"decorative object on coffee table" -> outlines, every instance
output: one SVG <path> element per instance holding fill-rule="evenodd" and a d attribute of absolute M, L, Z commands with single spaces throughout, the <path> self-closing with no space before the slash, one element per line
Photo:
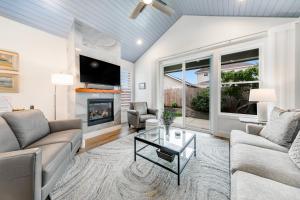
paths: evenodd
<path fill-rule="evenodd" d="M 156 150 L 158 157 L 159 157 L 169 162 L 173 162 L 174 158 L 175 158 L 175 154 L 169 151 L 168 150 L 168 149 L 161 147 L 161 148 Z"/>
<path fill-rule="evenodd" d="M 176 114 L 176 112 L 172 109 L 165 109 L 162 114 L 162 119 L 165 126 L 166 131 L 168 134 L 169 130 L 169 129 L 175 118 Z"/>

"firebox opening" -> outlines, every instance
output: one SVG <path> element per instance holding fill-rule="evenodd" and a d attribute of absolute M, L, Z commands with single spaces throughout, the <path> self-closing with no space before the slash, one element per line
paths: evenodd
<path fill-rule="evenodd" d="M 88 126 L 91 126 L 108 122 L 113 121 L 115 121 L 114 120 L 113 99 L 88 99 L 88 110 L 87 108 L 88 114 Z"/>

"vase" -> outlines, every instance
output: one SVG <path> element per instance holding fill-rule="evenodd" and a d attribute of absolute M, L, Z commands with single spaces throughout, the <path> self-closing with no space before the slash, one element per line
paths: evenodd
<path fill-rule="evenodd" d="M 169 134 L 170 124 L 165 124 L 165 128 L 167 136 Z"/>

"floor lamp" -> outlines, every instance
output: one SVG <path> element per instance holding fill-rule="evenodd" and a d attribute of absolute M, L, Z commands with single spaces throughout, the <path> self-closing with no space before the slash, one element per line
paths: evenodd
<path fill-rule="evenodd" d="M 56 94 L 57 96 L 56 91 L 56 87 L 59 85 L 63 85 L 67 86 L 69 85 L 73 85 L 73 76 L 69 74 L 58 73 L 56 74 L 52 74 L 51 79 L 53 85 L 54 83 L 54 118 L 56 121 L 56 99 L 57 101 Z"/>

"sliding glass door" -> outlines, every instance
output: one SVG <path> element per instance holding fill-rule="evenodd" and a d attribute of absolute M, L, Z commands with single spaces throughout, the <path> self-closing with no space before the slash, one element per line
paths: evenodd
<path fill-rule="evenodd" d="M 159 98 L 163 99 L 164 109 L 173 109 L 176 113 L 176 117 L 174 121 L 174 126 L 183 127 L 193 129 L 204 129 L 209 130 L 209 118 L 210 92 L 209 88 L 210 84 L 210 58 L 204 58 L 171 65 L 164 66 L 162 71 L 163 91 L 163 95 Z"/>
<path fill-rule="evenodd" d="M 182 118 L 183 110 L 183 87 L 182 83 L 183 77 L 183 73 L 182 64 L 177 64 L 173 65 L 167 66 L 163 68 L 163 80 L 164 86 L 163 91 L 164 105 L 164 109 L 171 109 L 175 111 L 176 113 L 176 117 L 174 121 L 174 125 L 179 127 L 183 127 L 183 116 Z"/>
<path fill-rule="evenodd" d="M 204 59 L 185 63 L 185 68 L 185 100 L 185 127 L 193 129 L 209 129 L 209 114 L 210 96 L 210 92 L 209 88 L 210 84 L 210 59 Z"/>

